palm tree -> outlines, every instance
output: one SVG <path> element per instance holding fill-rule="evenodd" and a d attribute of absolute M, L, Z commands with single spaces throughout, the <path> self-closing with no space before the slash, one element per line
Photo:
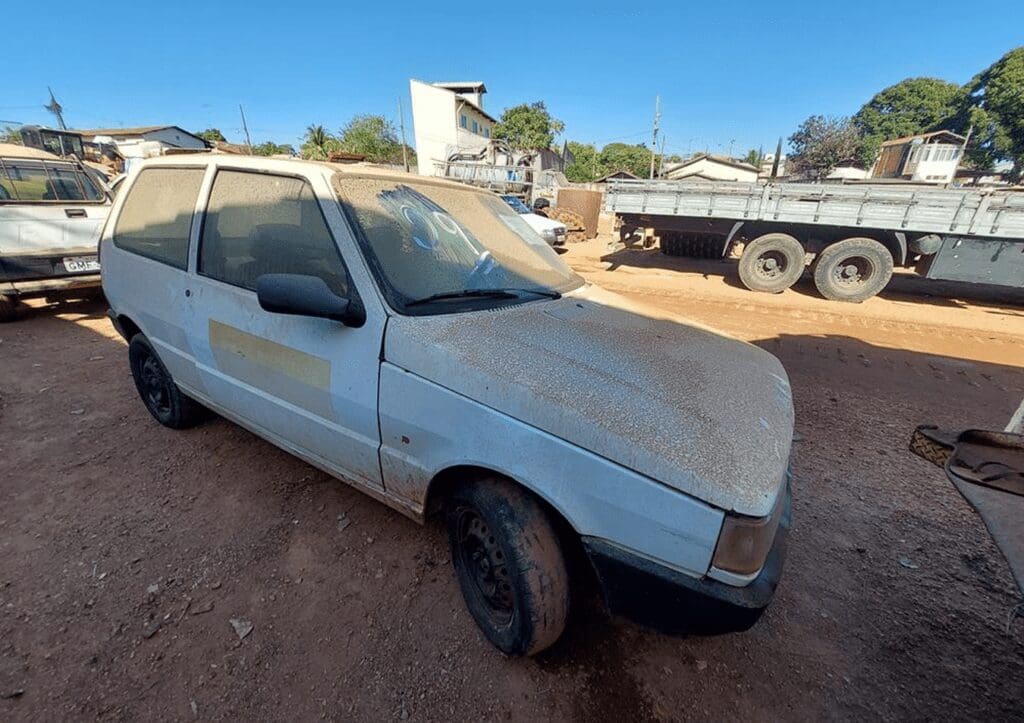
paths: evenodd
<path fill-rule="evenodd" d="M 300 149 L 301 157 L 314 160 L 327 160 L 331 152 L 337 150 L 339 144 L 338 139 L 331 135 L 322 125 L 317 124 L 308 126 Z"/>

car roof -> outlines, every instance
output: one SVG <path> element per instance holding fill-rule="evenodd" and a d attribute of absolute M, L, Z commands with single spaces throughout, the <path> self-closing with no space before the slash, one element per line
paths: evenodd
<path fill-rule="evenodd" d="M 188 167 L 206 166 L 215 163 L 220 165 L 259 171 L 275 171 L 281 173 L 308 173 L 312 170 L 326 170 L 342 178 L 368 177 L 398 182 L 439 184 L 468 191 L 480 191 L 470 186 L 438 177 L 422 176 L 370 163 L 335 163 L 294 158 L 286 159 L 218 153 L 190 153 L 169 155 L 146 159 L 133 168 L 140 168 L 165 166 Z"/>
<path fill-rule="evenodd" d="M 57 161 L 63 161 L 63 159 L 56 155 L 45 151 L 21 145 L 5 143 L 0 143 L 0 157 L 9 158 L 18 158 L 42 160 Z"/>

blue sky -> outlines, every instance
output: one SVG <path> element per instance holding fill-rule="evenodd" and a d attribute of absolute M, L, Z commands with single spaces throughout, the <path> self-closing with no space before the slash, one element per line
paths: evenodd
<path fill-rule="evenodd" d="M 228 0 L 222 2 L 155 4 L 110 1 L 87 9 L 80 3 L 50 2 L 41 10 L 6 14 L 5 53 L 7 69 L 0 84 L 0 121 L 54 124 L 43 109 L 47 84 L 53 87 L 71 127 L 176 124 L 193 131 L 215 125 L 231 140 L 241 140 L 238 103 L 244 104 L 253 141 L 296 143 L 310 122 L 337 129 L 356 113 L 377 113 L 396 120 L 399 94 L 408 108 L 408 80 L 485 80 L 489 91 L 484 105 L 494 116 L 509 105 L 542 99 L 566 125 L 566 138 L 588 142 L 649 140 L 655 93 L 662 98 L 662 125 L 668 152 L 770 150 L 810 114 L 849 115 L 879 89 L 910 76 L 935 76 L 961 83 L 1024 40 L 1024 2 L 830 2 L 801 0 L 774 7 L 754 2 L 501 2 L 382 2 L 289 4 Z"/>

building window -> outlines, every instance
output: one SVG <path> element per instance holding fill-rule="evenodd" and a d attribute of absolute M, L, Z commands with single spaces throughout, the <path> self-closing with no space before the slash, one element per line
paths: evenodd
<path fill-rule="evenodd" d="M 468 126 L 468 120 L 466 115 L 462 114 L 460 117 L 460 124 L 461 128 L 466 129 Z"/>
<path fill-rule="evenodd" d="M 486 138 L 490 138 L 491 136 L 491 132 L 489 127 L 485 127 L 483 133 L 484 137 Z"/>
<path fill-rule="evenodd" d="M 479 125 L 478 123 L 475 119 L 472 123 L 472 131 L 475 135 L 479 133 Z"/>

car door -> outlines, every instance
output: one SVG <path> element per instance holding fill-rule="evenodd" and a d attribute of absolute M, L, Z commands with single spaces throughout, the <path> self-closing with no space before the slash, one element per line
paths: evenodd
<path fill-rule="evenodd" d="M 348 270 L 313 186 L 317 182 L 338 225 L 342 218 L 325 179 L 313 173 L 312 178 L 222 167 L 215 174 L 202 224 L 193 279 L 192 336 L 197 345 L 196 364 L 210 400 L 244 424 L 317 463 L 363 483 L 381 488 L 377 407 L 378 366 L 385 318 L 381 310 L 372 306 L 362 327 L 352 328 L 335 321 L 265 312 L 259 305 L 255 291 L 257 278 L 270 272 L 320 276 L 337 294 L 357 300 Z"/>

